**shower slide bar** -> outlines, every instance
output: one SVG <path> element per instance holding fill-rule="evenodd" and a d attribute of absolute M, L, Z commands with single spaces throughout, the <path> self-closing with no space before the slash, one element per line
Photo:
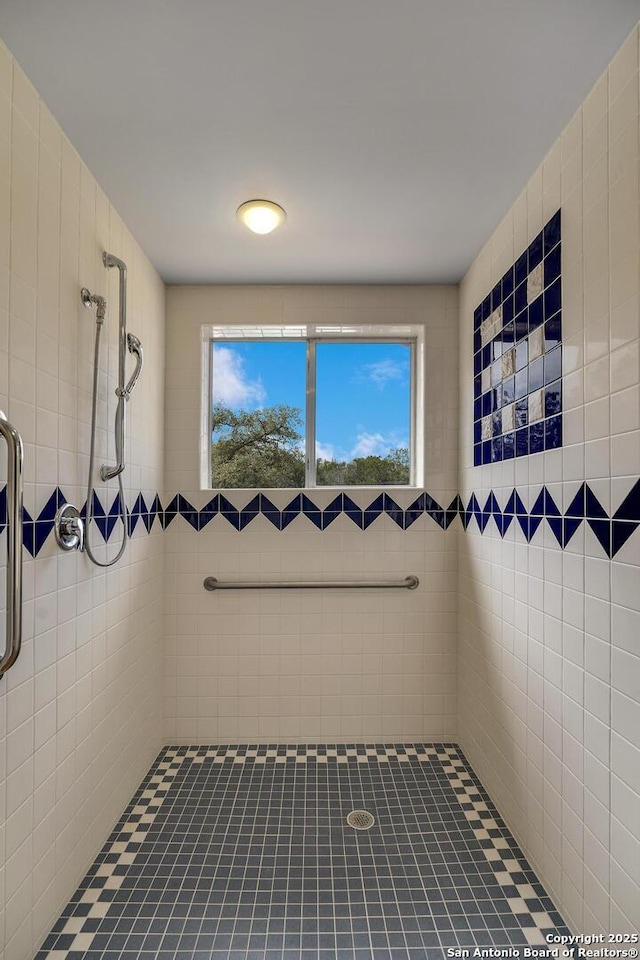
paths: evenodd
<path fill-rule="evenodd" d="M 6 624 L 5 650 L 0 660 L 0 678 L 10 668 L 17 659 L 21 649 L 22 629 L 22 554 L 23 532 L 23 495 L 22 482 L 23 448 L 20 435 L 7 419 L 4 413 L 0 410 L 0 433 L 7 442 L 8 477 L 6 491 L 6 519 L 7 523 Z"/>
<path fill-rule="evenodd" d="M 323 581 L 315 580 L 271 581 L 267 580 L 253 581 L 220 581 L 213 576 L 205 577 L 203 584 L 205 590 L 210 591 L 224 590 L 265 589 L 349 589 L 357 588 L 374 589 L 416 589 L 419 584 L 419 577 L 411 575 L 399 581 L 393 580 L 356 580 L 352 581 L 344 580 L 327 580 Z"/>

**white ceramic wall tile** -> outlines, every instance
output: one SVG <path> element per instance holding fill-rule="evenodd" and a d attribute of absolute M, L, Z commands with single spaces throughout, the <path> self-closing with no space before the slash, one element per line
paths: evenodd
<path fill-rule="evenodd" d="M 25 960 L 34 952 L 100 846 L 161 743 L 161 650 L 163 565 L 160 534 L 135 535 L 123 561 L 107 574 L 89 566 L 85 558 L 59 554 L 51 535 L 35 561 L 24 555 L 24 641 L 21 656 L 0 686 L 0 812 L 6 840 L 0 843 L 0 913 L 7 918 L 2 927 L 2 954 L 8 960 Z M 0 389 L 3 407 L 25 438 L 25 507 L 37 515 L 57 485 L 80 506 L 84 502 L 89 394 L 95 318 L 80 305 L 79 290 L 84 285 L 108 297 L 109 309 L 104 335 L 102 399 L 107 399 L 99 416 L 105 444 L 116 398 L 106 383 L 115 383 L 117 328 L 117 280 L 101 267 L 101 251 L 108 248 L 127 260 L 129 271 L 129 323 L 145 345 L 145 369 L 131 404 L 126 489 L 128 498 L 142 489 L 146 496 L 161 489 L 163 465 L 164 287 L 22 71 L 0 43 L 0 141 L 4 140 L 0 153 Z M 110 617 L 103 616 L 107 596 Z"/>
<path fill-rule="evenodd" d="M 474 525 L 459 541 L 459 718 L 461 743 L 575 932 L 636 932 L 638 912 L 637 838 L 640 803 L 640 729 L 639 618 L 637 593 L 640 559 L 637 533 L 610 563 L 590 528 L 584 526 L 563 552 L 559 569 L 552 535 L 541 563 L 539 554 L 543 524 L 515 566 L 510 536 L 478 535 Z M 585 478 L 608 513 L 618 507 L 640 475 L 639 368 L 640 209 L 638 187 L 638 32 L 636 28 L 559 139 L 549 162 L 551 179 L 559 148 L 562 211 L 565 447 L 558 458 L 553 452 L 490 467 L 472 468 L 472 312 L 512 260 L 497 269 L 489 253 L 511 222 L 513 260 L 541 227 L 538 172 L 470 269 L 460 291 L 460 469 L 463 494 L 517 485 L 528 508 L 545 480 L 556 502 L 566 508 Z M 528 701 L 524 721 L 518 697 L 511 696 L 510 647 L 514 621 L 522 639 L 518 643 Z M 541 770 L 523 783 L 520 744 L 524 736 L 532 762 Z M 499 602 L 495 590 L 513 582 L 516 603 Z M 535 785 L 535 801 L 525 798 Z M 562 599 L 555 597 L 561 581 Z"/>

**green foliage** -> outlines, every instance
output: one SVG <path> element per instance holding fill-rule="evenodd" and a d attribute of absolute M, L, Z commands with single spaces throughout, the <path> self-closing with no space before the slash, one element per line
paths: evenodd
<path fill-rule="evenodd" d="M 304 487 L 305 466 L 302 448 L 303 439 L 298 429 L 302 423 L 299 410 L 293 407 L 281 405 L 250 411 L 241 410 L 236 412 L 217 403 L 212 410 L 212 477 L 214 486 L 224 488 Z"/>
<path fill-rule="evenodd" d="M 302 423 L 300 410 L 284 404 L 251 411 L 241 410 L 235 412 L 219 403 L 212 410 L 212 482 L 214 487 L 227 488 L 269 488 L 304 487 L 305 479 L 304 441 L 300 430 Z M 317 485 L 371 485 L 408 484 L 410 480 L 409 450 L 400 447 L 383 457 L 377 456 L 358 457 L 351 461 L 317 460 Z"/>
<path fill-rule="evenodd" d="M 384 457 L 373 455 L 355 458 L 351 461 L 317 460 L 317 485 L 369 485 L 408 484 L 410 479 L 409 451 L 405 448 L 399 448 L 389 453 Z"/>

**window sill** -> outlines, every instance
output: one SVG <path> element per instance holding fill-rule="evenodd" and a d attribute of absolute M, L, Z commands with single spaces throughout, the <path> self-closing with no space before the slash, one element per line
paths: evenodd
<path fill-rule="evenodd" d="M 347 492 L 354 493 L 358 491 L 384 492 L 399 491 L 422 491 L 424 487 L 415 485 L 361 485 L 353 486 L 343 485 L 335 486 L 299 487 L 271 488 L 266 487 L 248 488 L 220 488 L 202 487 L 201 491 L 205 493 L 229 495 L 234 493 L 247 494 L 256 494 L 263 493 L 267 495 L 271 492 L 277 494 L 286 494 L 286 493 L 311 495 L 320 491 Z"/>

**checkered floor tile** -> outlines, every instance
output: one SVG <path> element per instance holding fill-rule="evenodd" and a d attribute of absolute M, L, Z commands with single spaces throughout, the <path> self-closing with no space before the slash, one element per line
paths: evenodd
<path fill-rule="evenodd" d="M 442 960 L 448 948 L 545 946 L 547 935 L 569 932 L 458 747 L 452 744 L 373 745 L 336 745 L 165 747 L 36 957 L 42 960 L 298 960 Z M 376 819 L 371 830 L 353 830 L 345 821 L 353 809 L 367 809 Z"/>

